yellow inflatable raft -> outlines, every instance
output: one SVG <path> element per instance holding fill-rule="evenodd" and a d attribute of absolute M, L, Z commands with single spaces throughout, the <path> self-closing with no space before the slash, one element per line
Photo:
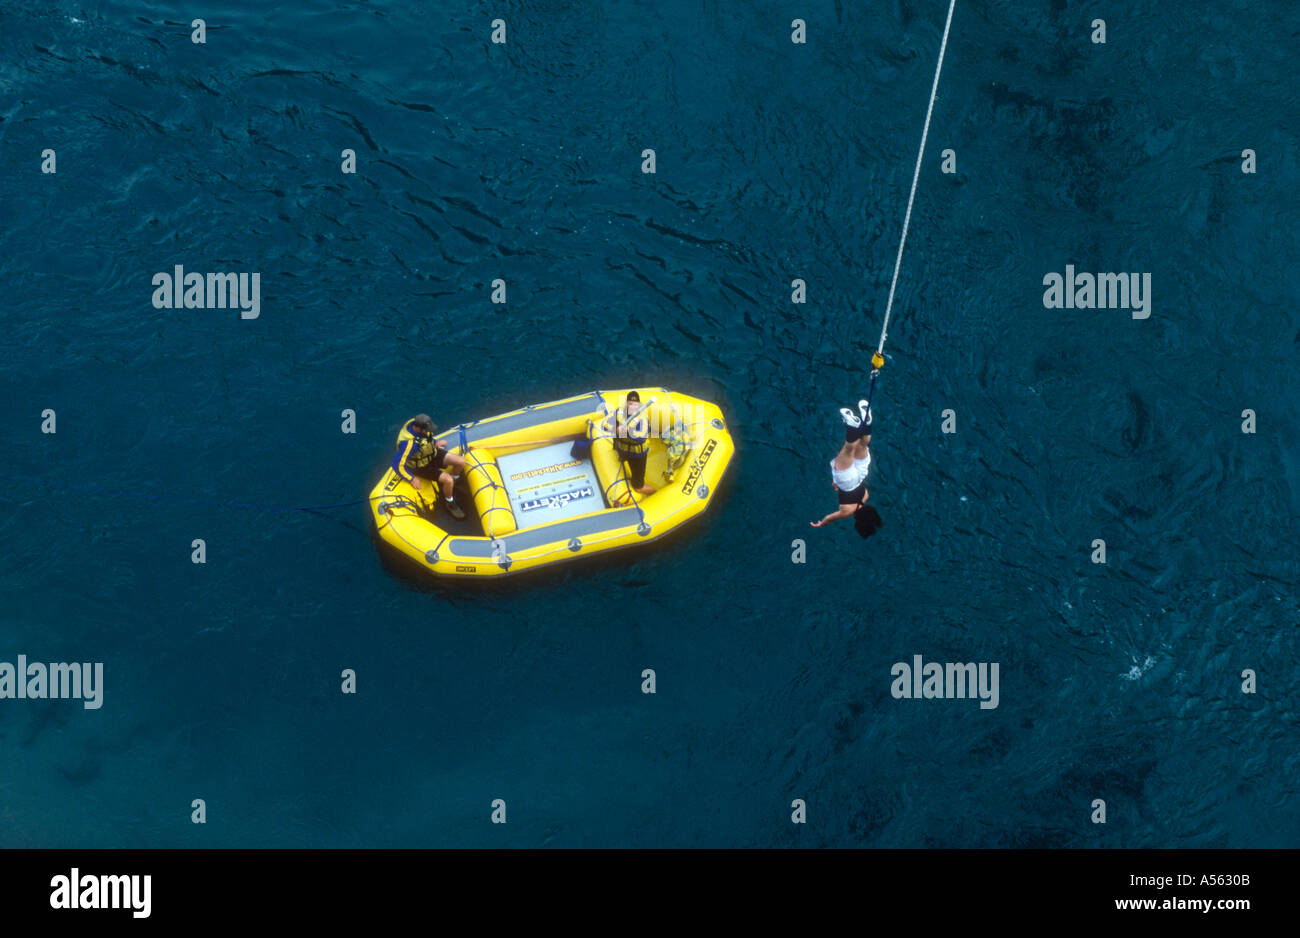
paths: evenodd
<path fill-rule="evenodd" d="M 443 503 L 436 482 L 422 480 L 418 490 L 391 466 L 370 494 L 369 505 L 379 538 L 435 576 L 470 578 L 497 577 L 656 540 L 707 511 L 735 450 L 721 411 L 711 403 L 662 388 L 641 388 L 592 393 L 536 405 L 452 428 L 437 435 L 451 453 L 463 456 L 468 467 L 456 484 L 456 501 L 468 510 L 463 520 L 453 518 Z M 645 479 L 656 491 L 645 496 L 633 490 L 628 471 L 613 442 L 619 423 L 613 416 L 633 389 L 638 392 L 649 440 Z M 410 437 L 407 422 L 397 436 L 397 444 Z"/>

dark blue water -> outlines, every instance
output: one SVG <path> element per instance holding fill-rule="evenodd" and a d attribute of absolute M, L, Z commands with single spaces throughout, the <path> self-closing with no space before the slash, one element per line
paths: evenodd
<path fill-rule="evenodd" d="M 1111 12 L 1076 2 L 958 2 L 877 395 L 871 490 L 886 526 L 865 542 L 846 523 L 813 532 L 806 522 L 834 508 L 826 467 L 841 438 L 836 410 L 865 392 L 864 362 L 880 328 L 946 4 L 424 3 L 295 4 L 0 4 L 0 271 L 2 278 L 0 660 L 103 661 L 105 705 L 0 700 L 0 846 L 1293 846 L 1300 828 L 1296 554 L 1300 495 L 1295 114 L 1300 15 L 1291 3 L 1131 4 Z M 591 389 L 661 383 L 720 403 L 740 446 L 726 502 L 671 548 L 480 594 L 429 588 L 386 569 L 371 543 L 364 506 L 293 513 L 230 506 L 326 504 L 365 497 L 404 418 L 425 410 L 445 425 Z M 192 271 L 260 271 L 262 314 L 152 307 L 151 277 L 179 263 Z M 1000 663 L 1000 705 L 892 698 L 890 665 L 924 659 Z M 1151 272 L 1152 312 L 1044 309 L 1042 277 L 1065 269 Z M 1106 45 L 1087 40 L 1094 16 L 1108 16 Z M 792 17 L 808 20 L 809 43 L 788 42 Z M 494 16 L 507 20 L 508 45 L 487 41 Z M 207 45 L 189 41 L 194 15 L 207 17 Z M 809 303 L 790 304 L 792 279 L 807 280 Z M 505 307 L 487 301 L 496 277 L 509 284 Z M 340 694 L 342 669 L 356 669 L 359 693 Z M 506 799 L 508 824 L 488 822 L 494 798 Z M 794 798 L 808 802 L 808 824 L 789 823 Z M 640 693 L 642 669 L 656 669 L 658 694 Z M 207 825 L 190 823 L 192 799 L 206 799 Z M 657 175 L 640 173 L 642 149 L 657 151 Z M 1258 173 L 1240 172 L 1242 149 L 1257 150 Z M 340 433 L 342 409 L 357 411 L 358 433 Z M 190 563 L 192 539 L 207 541 L 207 564 Z M 340 173 L 342 149 L 356 150 L 358 173 Z M 57 411 L 57 435 L 39 432 L 44 409 Z M 1107 565 L 1089 562 L 1095 538 L 1108 543 Z M 957 174 L 939 172 L 942 149 L 956 151 Z M 56 150 L 57 174 L 39 172 L 43 149 Z M 1258 673 L 1258 693 L 1241 694 L 1242 670 Z M 807 563 L 790 562 L 794 539 L 807 539 Z M 1089 822 L 1095 798 L 1106 800 L 1107 824 Z"/>

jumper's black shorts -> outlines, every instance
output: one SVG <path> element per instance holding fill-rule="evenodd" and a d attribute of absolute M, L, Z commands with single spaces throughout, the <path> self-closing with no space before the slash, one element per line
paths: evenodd
<path fill-rule="evenodd" d="M 621 457 L 627 464 L 633 489 L 641 489 L 645 484 L 645 478 L 647 454 L 643 453 L 638 455 L 627 454 L 623 453 Z"/>
<path fill-rule="evenodd" d="M 856 504 L 861 502 L 866 494 L 867 490 L 865 479 L 862 484 L 854 490 L 850 491 L 837 490 L 838 503 L 842 505 L 847 504 Z"/>

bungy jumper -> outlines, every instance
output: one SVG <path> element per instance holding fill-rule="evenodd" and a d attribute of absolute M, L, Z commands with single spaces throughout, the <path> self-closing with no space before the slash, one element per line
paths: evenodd
<path fill-rule="evenodd" d="M 456 520 L 442 507 L 436 482 L 415 488 L 392 466 L 371 491 L 369 505 L 378 538 L 434 576 L 469 579 L 493 578 L 655 541 L 709 510 L 734 453 L 734 443 L 718 406 L 662 387 L 589 392 L 452 427 L 435 438 L 466 459 L 467 468 L 456 486 L 458 499 L 473 501 L 466 520 Z M 651 495 L 636 492 L 614 443 L 618 422 L 605 419 L 617 412 L 633 389 L 643 402 L 638 414 L 649 428 L 645 479 L 658 487 Z M 398 444 L 412 435 L 405 423 L 397 438 Z"/>

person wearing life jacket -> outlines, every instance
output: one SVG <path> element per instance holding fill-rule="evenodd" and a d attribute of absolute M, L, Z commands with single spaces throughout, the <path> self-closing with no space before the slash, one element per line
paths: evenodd
<path fill-rule="evenodd" d="M 397 453 L 392 462 L 392 468 L 416 489 L 421 489 L 421 478 L 437 482 L 440 486 L 445 507 L 454 518 L 463 519 L 466 514 L 453 501 L 454 478 L 464 472 L 466 463 L 463 457 L 447 452 L 445 441 L 434 440 L 436 426 L 427 414 L 420 414 L 407 423 L 406 428 L 412 437 L 400 441 Z"/>
<path fill-rule="evenodd" d="M 841 408 L 841 415 L 845 424 L 845 443 L 830 464 L 833 488 L 837 494 L 839 508 L 818 521 L 809 522 L 815 528 L 868 510 L 866 505 L 869 495 L 866 484 L 870 461 L 868 446 L 871 437 L 872 419 L 868 403 L 864 398 L 859 403 L 859 410 L 856 414 L 849 408 Z M 872 534 L 880 525 L 878 515 L 870 508 L 870 516 L 860 515 L 862 522 L 857 527 L 864 538 L 870 535 L 862 531 L 869 526 Z"/>
<path fill-rule="evenodd" d="M 640 412 L 641 404 L 638 392 L 630 391 L 626 397 L 624 406 L 607 416 L 602 422 L 603 429 L 612 434 L 612 442 L 621 459 L 626 463 L 632 487 L 639 494 L 648 495 L 657 490 L 645 481 L 645 475 L 649 444 L 650 429 L 646 414 Z M 628 497 L 625 493 L 619 500 Z"/>

